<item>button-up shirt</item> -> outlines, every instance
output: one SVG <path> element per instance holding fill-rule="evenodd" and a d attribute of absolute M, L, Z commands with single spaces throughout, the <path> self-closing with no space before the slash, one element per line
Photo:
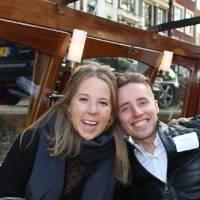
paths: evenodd
<path fill-rule="evenodd" d="M 131 136 L 128 137 L 128 141 L 135 147 L 134 152 L 136 157 L 146 170 L 150 172 L 153 175 L 162 181 L 165 182 L 167 181 L 167 158 L 166 151 L 159 136 L 157 135 L 154 142 L 156 148 L 155 149 L 153 154 L 150 153 L 146 151 L 145 150 L 141 145 L 136 144 Z"/>

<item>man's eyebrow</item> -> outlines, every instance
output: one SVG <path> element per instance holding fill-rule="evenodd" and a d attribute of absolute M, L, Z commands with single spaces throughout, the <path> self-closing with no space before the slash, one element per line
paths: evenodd
<path fill-rule="evenodd" d="M 144 97 L 140 97 L 142 98 L 138 98 L 137 101 L 146 100 L 148 100 L 148 98 Z"/>
<path fill-rule="evenodd" d="M 120 108 L 124 106 L 129 105 L 129 102 L 123 102 L 123 103 L 119 105 L 119 109 Z"/>

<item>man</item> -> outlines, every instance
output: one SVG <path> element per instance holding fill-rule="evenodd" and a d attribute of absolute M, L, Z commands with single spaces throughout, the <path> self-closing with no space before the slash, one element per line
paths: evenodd
<path fill-rule="evenodd" d="M 136 73 L 134 74 L 123 74 L 118 76 L 118 102 L 119 110 L 118 116 L 122 127 L 126 134 L 128 135 L 127 142 L 130 160 L 130 185 L 119 187 L 118 199 L 133 200 L 200 200 L 200 155 L 199 142 L 200 132 L 197 128 L 200 124 L 200 120 L 199 116 L 184 124 L 194 128 L 188 128 L 178 125 L 169 126 L 159 121 L 157 115 L 159 111 L 158 104 L 154 97 L 148 78 L 141 74 Z"/>

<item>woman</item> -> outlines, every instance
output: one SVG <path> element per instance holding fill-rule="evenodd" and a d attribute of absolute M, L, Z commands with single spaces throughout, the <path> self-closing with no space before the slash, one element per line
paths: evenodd
<path fill-rule="evenodd" d="M 45 114 L 37 121 L 32 126 L 27 129 L 23 137 L 17 139 L 7 156 L 0 170 L 0 197 L 7 196 L 11 196 L 24 197 L 29 200 L 37 200 L 41 199 L 50 200 L 64 199 L 75 200 L 112 200 L 116 182 L 115 177 L 123 183 L 127 182 L 127 154 L 125 145 L 122 137 L 110 128 L 116 116 L 116 78 L 109 68 L 92 65 L 78 67 L 72 75 L 64 91 L 64 97 L 59 101 Z"/>

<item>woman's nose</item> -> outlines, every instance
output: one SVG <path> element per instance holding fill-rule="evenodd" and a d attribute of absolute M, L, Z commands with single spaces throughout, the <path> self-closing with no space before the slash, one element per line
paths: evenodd
<path fill-rule="evenodd" d="M 94 114 L 98 112 L 98 107 L 96 103 L 94 102 L 92 102 L 88 104 L 88 112 Z"/>

